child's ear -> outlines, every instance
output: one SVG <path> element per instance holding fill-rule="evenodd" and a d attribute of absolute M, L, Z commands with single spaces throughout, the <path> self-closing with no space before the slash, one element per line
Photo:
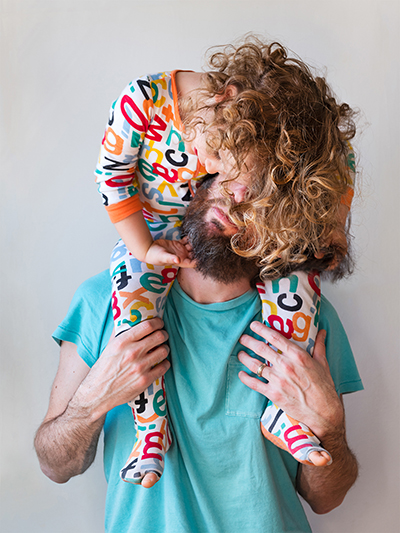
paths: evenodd
<path fill-rule="evenodd" d="M 217 103 L 220 103 L 226 99 L 227 101 L 236 97 L 238 93 L 238 89 L 233 85 L 228 85 L 223 93 L 215 95 L 215 99 Z"/>

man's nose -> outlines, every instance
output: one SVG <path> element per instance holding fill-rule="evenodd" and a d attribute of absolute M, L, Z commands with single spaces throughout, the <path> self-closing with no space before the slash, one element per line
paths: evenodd
<path fill-rule="evenodd" d="M 243 184 L 239 183 L 235 181 L 231 181 L 229 185 L 230 192 L 232 193 L 235 203 L 242 203 L 245 199 L 247 191 L 247 186 Z"/>

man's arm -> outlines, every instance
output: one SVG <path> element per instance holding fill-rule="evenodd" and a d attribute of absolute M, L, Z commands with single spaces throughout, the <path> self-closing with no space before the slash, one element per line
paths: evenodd
<path fill-rule="evenodd" d="M 344 426 L 343 431 L 331 434 L 324 437 L 324 445 L 330 452 L 332 456 L 333 462 L 330 466 L 324 467 L 318 467 L 301 464 L 300 463 L 296 483 L 296 488 L 299 493 L 309 504 L 315 513 L 320 514 L 328 513 L 342 503 L 346 494 L 356 480 L 358 475 L 358 466 L 356 458 L 348 446 Z"/>
<path fill-rule="evenodd" d="M 35 447 L 42 471 L 51 479 L 58 483 L 67 482 L 71 477 L 83 473 L 94 460 L 98 440 L 104 421 L 106 413 L 113 408 L 132 400 L 149 386 L 156 379 L 161 377 L 169 368 L 169 362 L 165 360 L 169 351 L 168 347 L 164 344 L 168 337 L 166 331 L 162 330 L 163 324 L 162 319 L 156 318 L 140 324 L 112 339 L 91 370 L 79 356 L 75 345 L 68 342 L 62 342 L 59 368 L 53 384 L 48 411 L 35 436 Z"/>
<path fill-rule="evenodd" d="M 307 425 L 321 441 L 323 445 L 332 455 L 333 464 L 323 467 L 301 465 L 297 477 L 297 490 L 317 514 L 322 514 L 330 511 L 341 504 L 346 494 L 357 478 L 358 470 L 357 461 L 346 443 L 345 421 L 343 405 L 336 392 L 325 354 L 325 333 L 322 329 L 318 334 L 312 358 L 298 346 L 270 328 L 260 323 L 256 322 L 251 325 L 251 329 L 282 352 L 278 354 L 265 343 L 247 335 L 242 336 L 240 342 L 245 346 L 272 363 L 272 367 L 266 367 L 262 373 L 269 383 L 265 383 L 258 379 L 250 376 L 245 372 L 240 372 L 239 377 L 243 383 L 269 398 L 289 415 Z M 255 374 L 260 366 L 260 361 L 251 357 L 246 352 L 240 352 L 238 358 Z"/>

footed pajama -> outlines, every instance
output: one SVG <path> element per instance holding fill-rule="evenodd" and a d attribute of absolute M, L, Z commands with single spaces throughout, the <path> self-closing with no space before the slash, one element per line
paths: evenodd
<path fill-rule="evenodd" d="M 286 278 L 257 284 L 257 288 L 262 301 L 263 322 L 297 344 L 312 356 L 316 336 L 318 332 L 320 302 L 321 298 L 320 277 L 316 271 L 307 273 L 298 271 Z M 261 418 L 261 431 L 266 438 L 281 448 L 289 452 L 300 462 L 308 464 L 314 464 L 309 460 L 310 452 L 325 451 L 317 437 L 311 432 L 307 426 L 291 418 L 281 409 L 270 400 Z"/>
<path fill-rule="evenodd" d="M 112 104 L 96 170 L 96 181 L 106 209 L 114 224 L 141 210 L 154 238 L 179 239 L 181 222 L 191 197 L 190 184 L 205 175 L 196 155 L 186 153 L 183 137 L 183 127 L 180 117 L 174 71 L 145 76 L 130 82 L 117 100 Z M 177 267 L 158 267 L 142 264 L 129 253 L 121 240 L 114 249 L 111 261 L 111 275 L 113 282 L 112 307 L 117 335 L 133 325 L 154 316 L 162 316 L 166 297 L 177 272 Z M 137 431 L 137 441 L 126 465 L 121 471 L 121 477 L 126 481 L 139 484 L 147 471 L 162 473 L 165 453 L 170 443 L 162 378 L 131 403 Z M 314 286 L 303 282 L 304 275 L 296 273 L 298 281 L 296 288 L 293 276 L 287 289 L 285 280 L 259 287 L 263 303 L 264 321 L 275 328 L 288 331 L 293 327 L 293 339 L 311 352 L 317 329 L 318 300 L 319 292 L 318 279 L 314 278 Z M 292 451 L 298 460 L 304 460 L 305 454 L 316 444 L 315 439 L 304 426 L 290 419 L 274 405 L 268 405 L 262 419 L 262 432 L 271 440 L 279 442 L 279 446 Z M 310 302 L 314 302 L 316 311 L 312 315 Z M 300 299 L 303 305 L 297 310 Z"/>

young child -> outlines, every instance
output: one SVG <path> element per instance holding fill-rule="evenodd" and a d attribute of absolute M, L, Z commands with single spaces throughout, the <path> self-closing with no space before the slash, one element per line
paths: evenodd
<path fill-rule="evenodd" d="M 311 247 L 316 258 L 324 256 L 324 246 L 342 234 L 337 222 L 338 212 L 344 208 L 340 202 L 351 182 L 345 160 L 345 143 L 355 134 L 350 125 L 349 107 L 337 105 L 323 80 L 313 78 L 307 67 L 299 60 L 287 57 L 285 49 L 276 43 L 266 45 L 253 38 L 237 48 L 231 47 L 213 55 L 210 62 L 215 71 L 204 74 L 185 71 L 166 72 L 137 79 L 130 83 L 112 106 L 96 172 L 96 180 L 106 208 L 121 237 L 112 253 L 110 270 L 113 284 L 112 304 L 116 335 L 144 320 L 162 315 L 166 297 L 180 267 L 193 267 L 189 250 L 179 239 L 181 222 L 197 180 L 207 174 L 219 173 L 225 177 L 224 194 L 229 200 L 236 183 L 245 188 L 242 202 L 231 204 L 230 221 L 238 230 L 232 241 L 234 252 L 260 259 L 261 277 L 273 279 L 305 261 Z M 131 402 L 137 433 L 136 443 L 121 474 L 123 480 L 149 487 L 163 474 L 165 453 L 171 444 L 162 378 Z M 286 333 L 311 353 L 317 331 L 320 288 L 318 274 L 297 273 L 289 279 L 289 287 L 277 281 L 257 285 L 263 301 L 264 322 Z M 262 431 L 265 436 L 290 452 L 299 461 L 319 465 L 328 464 L 330 457 L 309 429 L 286 417 L 286 432 L 282 431 L 282 412 L 271 403 L 262 417 Z M 288 214 L 277 225 L 275 209 L 284 196 Z M 297 87 L 296 99 L 291 87 Z"/>

